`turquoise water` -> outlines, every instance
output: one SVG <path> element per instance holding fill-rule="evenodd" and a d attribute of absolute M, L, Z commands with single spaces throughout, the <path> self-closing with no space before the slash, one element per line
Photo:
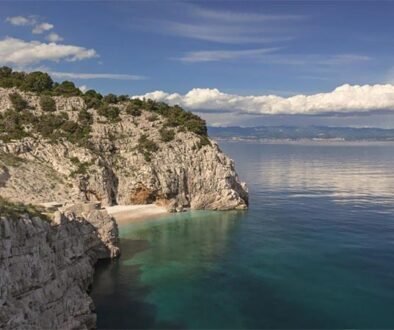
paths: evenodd
<path fill-rule="evenodd" d="M 118 261 L 99 263 L 92 293 L 97 309 L 99 328 L 185 328 L 189 329 L 334 328 L 394 328 L 394 146 L 360 145 L 354 146 L 274 145 L 232 143 L 222 143 L 222 149 L 234 159 L 240 176 L 247 182 L 250 190 L 250 209 L 245 212 L 191 212 L 167 216 L 138 224 L 120 226 L 122 256 Z"/>

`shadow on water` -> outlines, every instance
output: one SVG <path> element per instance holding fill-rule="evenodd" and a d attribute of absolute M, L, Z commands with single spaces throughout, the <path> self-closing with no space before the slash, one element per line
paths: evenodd
<path fill-rule="evenodd" d="M 120 244 L 122 253 L 121 257 L 115 260 L 99 260 L 96 265 L 93 288 L 90 294 L 96 306 L 97 320 L 97 329 L 185 329 L 185 325 L 169 322 L 157 321 L 156 315 L 157 311 L 154 305 L 144 301 L 151 290 L 149 286 L 141 283 L 140 278 L 141 273 L 139 265 L 125 265 L 123 260 L 128 260 L 138 253 L 145 251 L 149 248 L 149 242 L 146 240 L 138 240 L 122 238 Z M 114 297 L 116 297 L 116 301 L 112 301 Z"/>

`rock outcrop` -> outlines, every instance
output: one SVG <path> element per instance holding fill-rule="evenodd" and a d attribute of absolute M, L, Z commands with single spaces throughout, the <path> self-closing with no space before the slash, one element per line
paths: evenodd
<path fill-rule="evenodd" d="M 52 220 L 45 219 L 27 214 L 20 214 L 16 216 L 0 215 L 0 328 L 13 329 L 90 329 L 95 327 L 96 321 L 96 316 L 93 311 L 93 303 L 87 292 L 92 282 L 94 270 L 93 266 L 98 259 L 116 257 L 119 253 L 117 227 L 115 222 L 104 210 L 100 210 L 92 205 L 73 205 L 56 212 Z"/>
<path fill-rule="evenodd" d="M 247 190 L 235 171 L 233 161 L 223 154 L 215 142 L 205 137 L 206 144 L 201 145 L 201 136 L 179 127 L 171 128 L 174 134 L 173 140 L 164 142 L 160 133 L 167 123 L 165 117 L 143 110 L 137 117 L 125 113 L 125 105 L 115 104 L 120 111 L 119 121 L 109 121 L 93 109 L 86 109 L 93 118 L 88 147 L 72 143 L 64 139 L 54 142 L 37 135 L 6 142 L 0 142 L 0 194 L 12 200 L 35 203 L 54 201 L 62 202 L 99 201 L 104 205 L 158 203 L 165 206 L 171 211 L 178 211 L 185 208 L 225 210 L 246 208 L 248 203 Z M 87 108 L 82 97 L 55 97 L 57 113 L 75 119 L 79 110 Z M 30 112 L 36 114 L 42 113 L 37 95 L 19 92 L 29 104 Z M 12 107 L 9 98 L 12 89 L 0 89 L 0 113 Z M 146 153 L 141 146 L 142 137 L 156 145 L 154 152 Z M 18 158 L 16 164 L 7 164 L 6 155 L 11 155 Z"/>

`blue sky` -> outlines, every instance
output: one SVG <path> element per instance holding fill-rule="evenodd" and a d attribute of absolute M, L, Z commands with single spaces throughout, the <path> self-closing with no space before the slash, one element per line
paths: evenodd
<path fill-rule="evenodd" d="M 394 102 L 389 89 L 346 90 L 346 94 L 338 96 L 334 107 L 326 100 L 309 99 L 301 102 L 291 100 L 291 111 L 283 108 L 287 97 L 331 92 L 340 85 L 380 85 L 394 83 L 394 42 L 394 2 L 374 1 L 290 1 L 101 1 L 33 1 L 2 1 L 0 5 L 0 61 L 15 68 L 27 70 L 40 69 L 56 73 L 59 80 L 69 77 L 79 85 L 96 89 L 103 93 L 113 92 L 121 94 L 142 95 L 155 91 L 165 91 L 168 95 L 153 96 L 171 103 L 173 99 L 184 106 L 203 115 L 212 124 L 310 124 L 351 125 L 393 127 L 394 123 L 391 107 Z M 363 104 L 350 105 L 354 95 L 363 95 Z M 257 97 L 269 94 L 279 98 L 273 101 Z M 378 99 L 382 94 L 389 100 L 382 106 Z M 205 89 L 187 97 L 187 93 L 196 88 Z M 365 104 L 379 111 L 365 110 Z M 224 94 L 211 93 L 214 88 Z M 237 106 L 231 105 L 235 97 Z M 254 96 L 253 100 L 241 97 Z M 49 46 L 53 41 L 57 47 Z"/>

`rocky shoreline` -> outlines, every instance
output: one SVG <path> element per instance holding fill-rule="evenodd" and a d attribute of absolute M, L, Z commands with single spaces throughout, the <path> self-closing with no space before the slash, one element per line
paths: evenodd
<path fill-rule="evenodd" d="M 206 209 L 217 210 L 246 209 L 248 205 L 248 190 L 237 174 L 233 163 L 208 136 L 205 121 L 196 115 L 178 107 L 152 101 L 131 99 L 126 96 L 102 95 L 93 90 L 83 93 L 70 82 L 56 85 L 46 73 L 19 73 L 2 68 L 10 87 L 0 89 L 0 328 L 15 329 L 91 329 L 97 324 L 93 303 L 87 292 L 93 280 L 94 266 L 98 259 L 118 257 L 119 253 L 117 224 L 103 207 L 116 206 L 139 207 L 146 213 L 180 212 L 186 209 Z M 51 216 L 47 217 L 38 212 L 28 213 L 26 204 L 45 205 Z M 25 86 L 27 75 L 35 81 L 47 80 L 48 86 Z M 155 209 L 148 209 L 150 203 Z"/>
<path fill-rule="evenodd" d="M 116 222 L 105 210 L 99 209 L 97 204 L 75 204 L 54 212 L 51 220 L 41 217 L 30 215 L 26 213 L 13 216 L 0 216 L 0 328 L 13 329 L 95 329 L 96 321 L 93 302 L 87 292 L 93 280 L 94 265 L 98 259 L 118 257 L 120 251 L 118 245 L 118 231 Z"/>

